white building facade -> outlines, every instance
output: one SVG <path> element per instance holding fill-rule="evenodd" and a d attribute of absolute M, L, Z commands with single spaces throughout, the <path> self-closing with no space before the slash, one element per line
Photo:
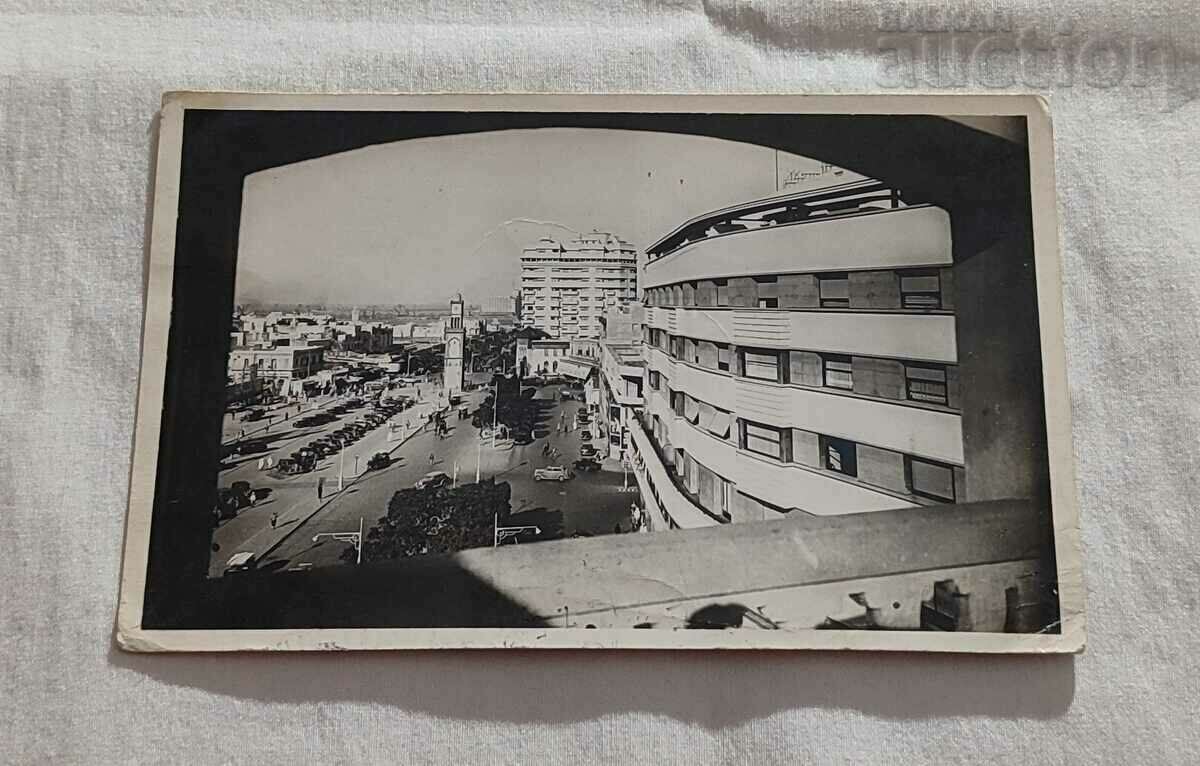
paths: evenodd
<path fill-rule="evenodd" d="M 543 330 L 553 338 L 600 338 L 602 329 L 601 318 L 608 307 L 637 299 L 638 252 L 632 245 L 609 233 L 592 232 L 563 243 L 551 238 L 544 238 L 523 251 L 520 301 L 521 325 Z"/>
<path fill-rule="evenodd" d="M 644 498 L 669 526 L 684 527 L 775 518 L 791 512 L 832 515 L 965 501 L 966 484 L 955 321 L 955 295 L 950 220 L 945 210 L 927 205 L 905 206 L 898 193 L 873 180 L 756 201 L 693 219 L 648 249 L 645 271 L 645 408 L 631 432 Z"/>

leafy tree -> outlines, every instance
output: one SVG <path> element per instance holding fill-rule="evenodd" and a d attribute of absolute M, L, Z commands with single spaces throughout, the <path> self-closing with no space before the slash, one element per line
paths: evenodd
<path fill-rule="evenodd" d="M 363 561 L 381 561 L 417 555 L 453 553 L 462 550 L 493 545 L 493 520 L 497 514 L 503 526 L 511 514 L 511 486 L 506 482 L 496 483 L 493 478 L 455 488 L 404 489 L 394 494 L 388 504 L 387 514 L 368 530 L 363 546 Z M 343 560 L 353 561 L 356 555 L 352 548 L 342 553 Z"/>

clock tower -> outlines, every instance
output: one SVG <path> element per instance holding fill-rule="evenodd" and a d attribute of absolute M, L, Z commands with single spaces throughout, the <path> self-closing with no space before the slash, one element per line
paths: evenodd
<path fill-rule="evenodd" d="M 450 314 L 444 332 L 445 345 L 443 379 L 444 383 L 444 393 L 447 398 L 461 394 L 464 387 L 464 366 L 463 362 L 465 338 L 464 313 L 464 304 L 461 294 L 457 294 L 450 302 Z"/>

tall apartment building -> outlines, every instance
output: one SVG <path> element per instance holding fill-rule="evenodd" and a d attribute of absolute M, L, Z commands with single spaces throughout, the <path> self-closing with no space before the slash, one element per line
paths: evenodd
<path fill-rule="evenodd" d="M 772 518 L 795 512 L 830 515 L 999 498 L 1009 491 L 1018 496 L 1029 479 L 1000 445 L 1022 443 L 1026 433 L 1001 433 L 1002 421 L 964 450 L 964 412 L 1008 407 L 987 381 L 988 356 L 1009 353 L 1004 344 L 974 342 L 960 350 L 956 314 L 966 301 L 992 300 L 957 292 L 950 217 L 938 206 L 905 204 L 898 192 L 872 180 L 750 202 L 691 219 L 648 249 L 644 276 L 646 385 L 645 406 L 631 434 L 644 501 L 670 526 L 683 527 Z M 974 366 L 969 386 L 959 367 L 965 354 Z M 999 270 L 991 273 L 994 286 L 1014 281 Z M 987 290 L 987 281 L 975 280 L 973 290 Z"/>
<path fill-rule="evenodd" d="M 523 251 L 520 300 L 521 321 L 524 326 L 544 330 L 553 338 L 599 338 L 601 334 L 601 318 L 608 307 L 637 299 L 637 251 L 633 246 L 610 233 L 592 232 L 563 243 L 551 238 L 544 238 Z"/>

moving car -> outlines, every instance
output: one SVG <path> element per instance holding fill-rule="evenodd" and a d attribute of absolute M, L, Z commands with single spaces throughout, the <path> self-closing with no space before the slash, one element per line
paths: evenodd
<path fill-rule="evenodd" d="M 580 449 L 580 454 L 582 458 L 595 458 L 599 454 L 595 447 L 590 444 L 584 443 Z"/>
<path fill-rule="evenodd" d="M 574 470 L 581 472 L 597 472 L 602 468 L 599 462 L 593 458 L 581 458 L 573 463 Z"/>
<path fill-rule="evenodd" d="M 254 408 L 246 411 L 241 417 L 242 420 L 247 421 L 256 421 L 266 417 L 266 410 L 259 408 Z"/>
<path fill-rule="evenodd" d="M 223 573 L 227 575 L 250 572 L 254 571 L 257 565 L 257 560 L 254 553 L 243 551 L 234 554 L 227 562 Z"/>
<path fill-rule="evenodd" d="M 565 481 L 571 478 L 571 474 L 565 467 L 559 466 L 548 466 L 540 468 L 534 470 L 533 477 L 535 481 Z"/>
<path fill-rule="evenodd" d="M 437 488 L 445 486 L 451 483 L 450 477 L 442 471 L 431 471 L 419 480 L 414 485 L 416 489 Z"/>
<path fill-rule="evenodd" d="M 376 470 L 385 468 L 391 464 L 391 457 L 389 453 L 380 451 L 374 454 L 369 460 L 367 464 L 368 470 Z"/>

